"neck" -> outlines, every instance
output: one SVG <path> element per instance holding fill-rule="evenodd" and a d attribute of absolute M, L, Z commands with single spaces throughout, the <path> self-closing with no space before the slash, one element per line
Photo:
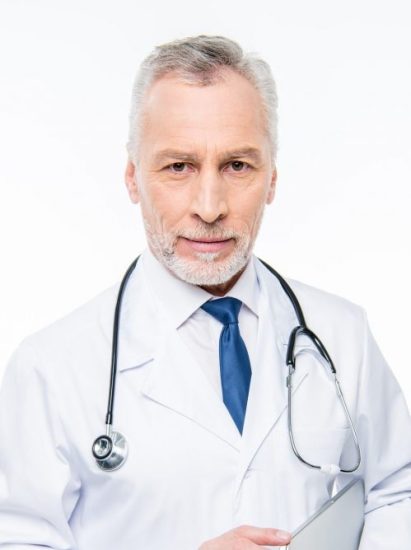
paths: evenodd
<path fill-rule="evenodd" d="M 246 266 L 237 273 L 228 281 L 224 283 L 217 285 L 198 285 L 203 289 L 215 296 L 223 297 L 235 284 L 238 280 L 246 268 Z"/>

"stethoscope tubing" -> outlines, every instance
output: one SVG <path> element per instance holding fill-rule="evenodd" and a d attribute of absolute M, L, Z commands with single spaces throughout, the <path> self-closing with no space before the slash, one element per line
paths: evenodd
<path fill-rule="evenodd" d="M 106 417 L 105 421 L 108 435 L 111 431 L 111 427 L 113 423 L 113 414 L 115 393 L 115 389 L 117 374 L 118 339 L 119 337 L 120 317 L 123 294 L 128 281 L 137 263 L 140 256 L 138 256 L 130 265 L 127 270 L 120 285 L 115 309 L 113 327 L 111 362 L 109 393 Z"/>
<path fill-rule="evenodd" d="M 295 455 L 302 463 L 311 468 L 324 470 L 323 466 L 313 464 L 303 458 L 296 445 L 293 431 L 292 414 L 292 380 L 296 367 L 296 359 L 294 351 L 296 340 L 299 335 L 305 335 L 311 340 L 318 351 L 324 359 L 334 378 L 337 396 L 342 406 L 352 434 L 356 449 L 357 459 L 355 466 L 349 469 L 338 469 L 343 473 L 352 473 L 359 469 L 362 459 L 358 437 L 337 376 L 335 367 L 331 358 L 324 345 L 316 334 L 308 328 L 305 319 L 301 306 L 294 292 L 282 276 L 273 268 L 262 260 L 258 260 L 276 277 L 291 303 L 299 324 L 291 332 L 287 348 L 286 361 L 288 368 L 288 375 L 286 380 L 288 395 L 288 412 L 287 419 L 289 436 L 291 447 Z M 106 434 L 96 438 L 92 447 L 92 453 L 100 468 L 107 471 L 117 469 L 124 463 L 128 452 L 126 439 L 121 433 L 112 431 L 115 391 L 117 371 L 118 344 L 122 299 L 128 281 L 137 264 L 140 255 L 129 266 L 120 284 L 114 313 L 111 364 L 108 402 L 105 420 L 106 428 Z"/>

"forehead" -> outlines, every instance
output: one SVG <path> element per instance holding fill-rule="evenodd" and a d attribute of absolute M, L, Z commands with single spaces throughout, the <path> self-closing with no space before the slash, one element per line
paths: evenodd
<path fill-rule="evenodd" d="M 206 86 L 184 83 L 175 75 L 171 74 L 157 80 L 148 91 L 144 102 L 142 124 L 141 145 L 148 151 L 155 152 L 165 147 L 176 146 L 186 147 L 225 148 L 246 145 L 262 149 L 267 143 L 264 112 L 259 93 L 248 80 L 231 70 L 226 70 L 217 82 Z"/>

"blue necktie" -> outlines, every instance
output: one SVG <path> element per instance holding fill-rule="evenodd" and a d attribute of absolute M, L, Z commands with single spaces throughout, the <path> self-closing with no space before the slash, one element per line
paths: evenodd
<path fill-rule="evenodd" d="M 221 299 L 211 300 L 202 305 L 202 309 L 211 315 L 224 325 L 220 336 L 219 347 L 220 370 L 223 395 L 223 400 L 239 431 L 242 434 L 251 376 L 251 369 L 249 357 L 245 344 L 240 334 L 238 323 L 238 316 L 242 302 L 236 298 L 226 297 Z"/>

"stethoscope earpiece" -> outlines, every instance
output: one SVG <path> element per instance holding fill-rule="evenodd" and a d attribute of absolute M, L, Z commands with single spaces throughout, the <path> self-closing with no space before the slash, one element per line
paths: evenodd
<path fill-rule="evenodd" d="M 98 466 L 105 471 L 112 471 L 121 467 L 127 458 L 128 448 L 126 438 L 119 432 L 112 431 L 110 436 L 108 435 L 102 435 L 96 438 L 92 446 L 92 453 Z"/>

